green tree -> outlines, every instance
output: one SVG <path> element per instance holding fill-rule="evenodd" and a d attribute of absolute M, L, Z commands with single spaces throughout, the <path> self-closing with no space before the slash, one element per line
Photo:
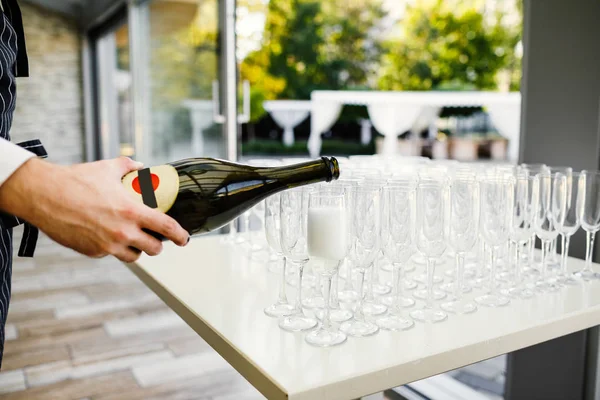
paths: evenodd
<path fill-rule="evenodd" d="M 514 35 L 501 25 L 487 26 L 481 13 L 473 7 L 464 7 L 458 10 L 439 0 L 432 2 L 419 2 L 407 8 L 406 16 L 403 22 L 403 37 L 386 43 L 386 54 L 383 59 L 382 72 L 379 82 L 380 89 L 386 90 L 497 89 L 496 75 L 507 63 L 509 51 Z"/>
<path fill-rule="evenodd" d="M 257 120 L 264 114 L 261 101 L 271 99 L 309 99 L 311 91 L 327 89 L 334 90 L 366 86 L 373 71 L 372 65 L 377 62 L 380 55 L 380 46 L 378 37 L 372 32 L 384 13 L 379 0 L 369 1 L 366 6 L 360 2 L 354 2 L 342 5 L 334 0 L 269 0 L 267 16 L 262 45 L 260 49 L 248 55 L 241 65 L 241 78 L 249 81 L 252 89 L 251 102 L 252 120 Z"/>

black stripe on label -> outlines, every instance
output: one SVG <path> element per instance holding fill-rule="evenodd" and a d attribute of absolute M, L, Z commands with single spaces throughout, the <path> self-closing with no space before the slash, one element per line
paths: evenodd
<path fill-rule="evenodd" d="M 150 170 L 149 168 L 145 168 L 138 171 L 138 176 L 141 193 L 144 204 L 152 208 L 157 208 L 157 202 L 153 188 Z"/>

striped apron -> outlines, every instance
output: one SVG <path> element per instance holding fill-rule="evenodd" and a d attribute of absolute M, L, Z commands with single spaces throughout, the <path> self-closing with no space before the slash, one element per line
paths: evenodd
<path fill-rule="evenodd" d="M 0 138 L 11 140 L 9 135 L 16 103 L 16 77 L 28 76 L 28 61 L 26 51 L 21 12 L 17 0 L 1 0 L 0 33 Z M 23 238 L 18 256 L 33 257 L 38 231 L 34 226 L 16 217 L 0 212 L 0 368 L 1 368 L 5 337 L 5 326 L 11 294 L 12 255 L 12 229 L 18 225 L 24 224 Z M 30 140 L 17 144 L 43 158 L 47 156 L 43 147 L 39 140 Z"/>

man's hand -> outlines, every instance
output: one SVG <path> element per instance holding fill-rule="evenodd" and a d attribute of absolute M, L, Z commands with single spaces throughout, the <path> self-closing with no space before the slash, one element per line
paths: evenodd
<path fill-rule="evenodd" d="M 36 158 L 28 160 L 0 187 L 0 210 L 21 217 L 37 227 L 55 241 L 85 255 L 96 258 L 112 255 L 125 262 L 134 262 L 140 255 L 133 248 L 143 251 L 149 255 L 158 255 L 162 249 L 162 242 L 142 230 L 143 228 L 159 233 L 180 246 L 186 245 L 190 235 L 172 218 L 133 199 L 121 184 L 121 178 L 129 172 L 141 168 L 141 164 L 125 157 L 120 158 L 65 166 L 56 165 Z"/>

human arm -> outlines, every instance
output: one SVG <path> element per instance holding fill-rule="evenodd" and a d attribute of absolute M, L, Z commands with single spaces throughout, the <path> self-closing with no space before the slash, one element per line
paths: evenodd
<path fill-rule="evenodd" d="M 121 183 L 121 177 L 133 170 L 139 169 L 141 165 L 126 157 L 65 166 L 57 165 L 32 156 L 20 164 L 0 186 L 0 210 L 28 221 L 57 242 L 90 257 L 113 255 L 125 262 L 134 262 L 140 255 L 131 248 L 136 248 L 150 255 L 157 255 L 162 249 L 162 242 L 143 231 L 144 228 L 161 234 L 181 246 L 187 243 L 189 235 L 175 220 L 159 211 L 148 207 L 131 198 Z M 0 176 L 8 173 L 0 169 Z M 0 161 L 0 168 L 5 166 Z"/>

